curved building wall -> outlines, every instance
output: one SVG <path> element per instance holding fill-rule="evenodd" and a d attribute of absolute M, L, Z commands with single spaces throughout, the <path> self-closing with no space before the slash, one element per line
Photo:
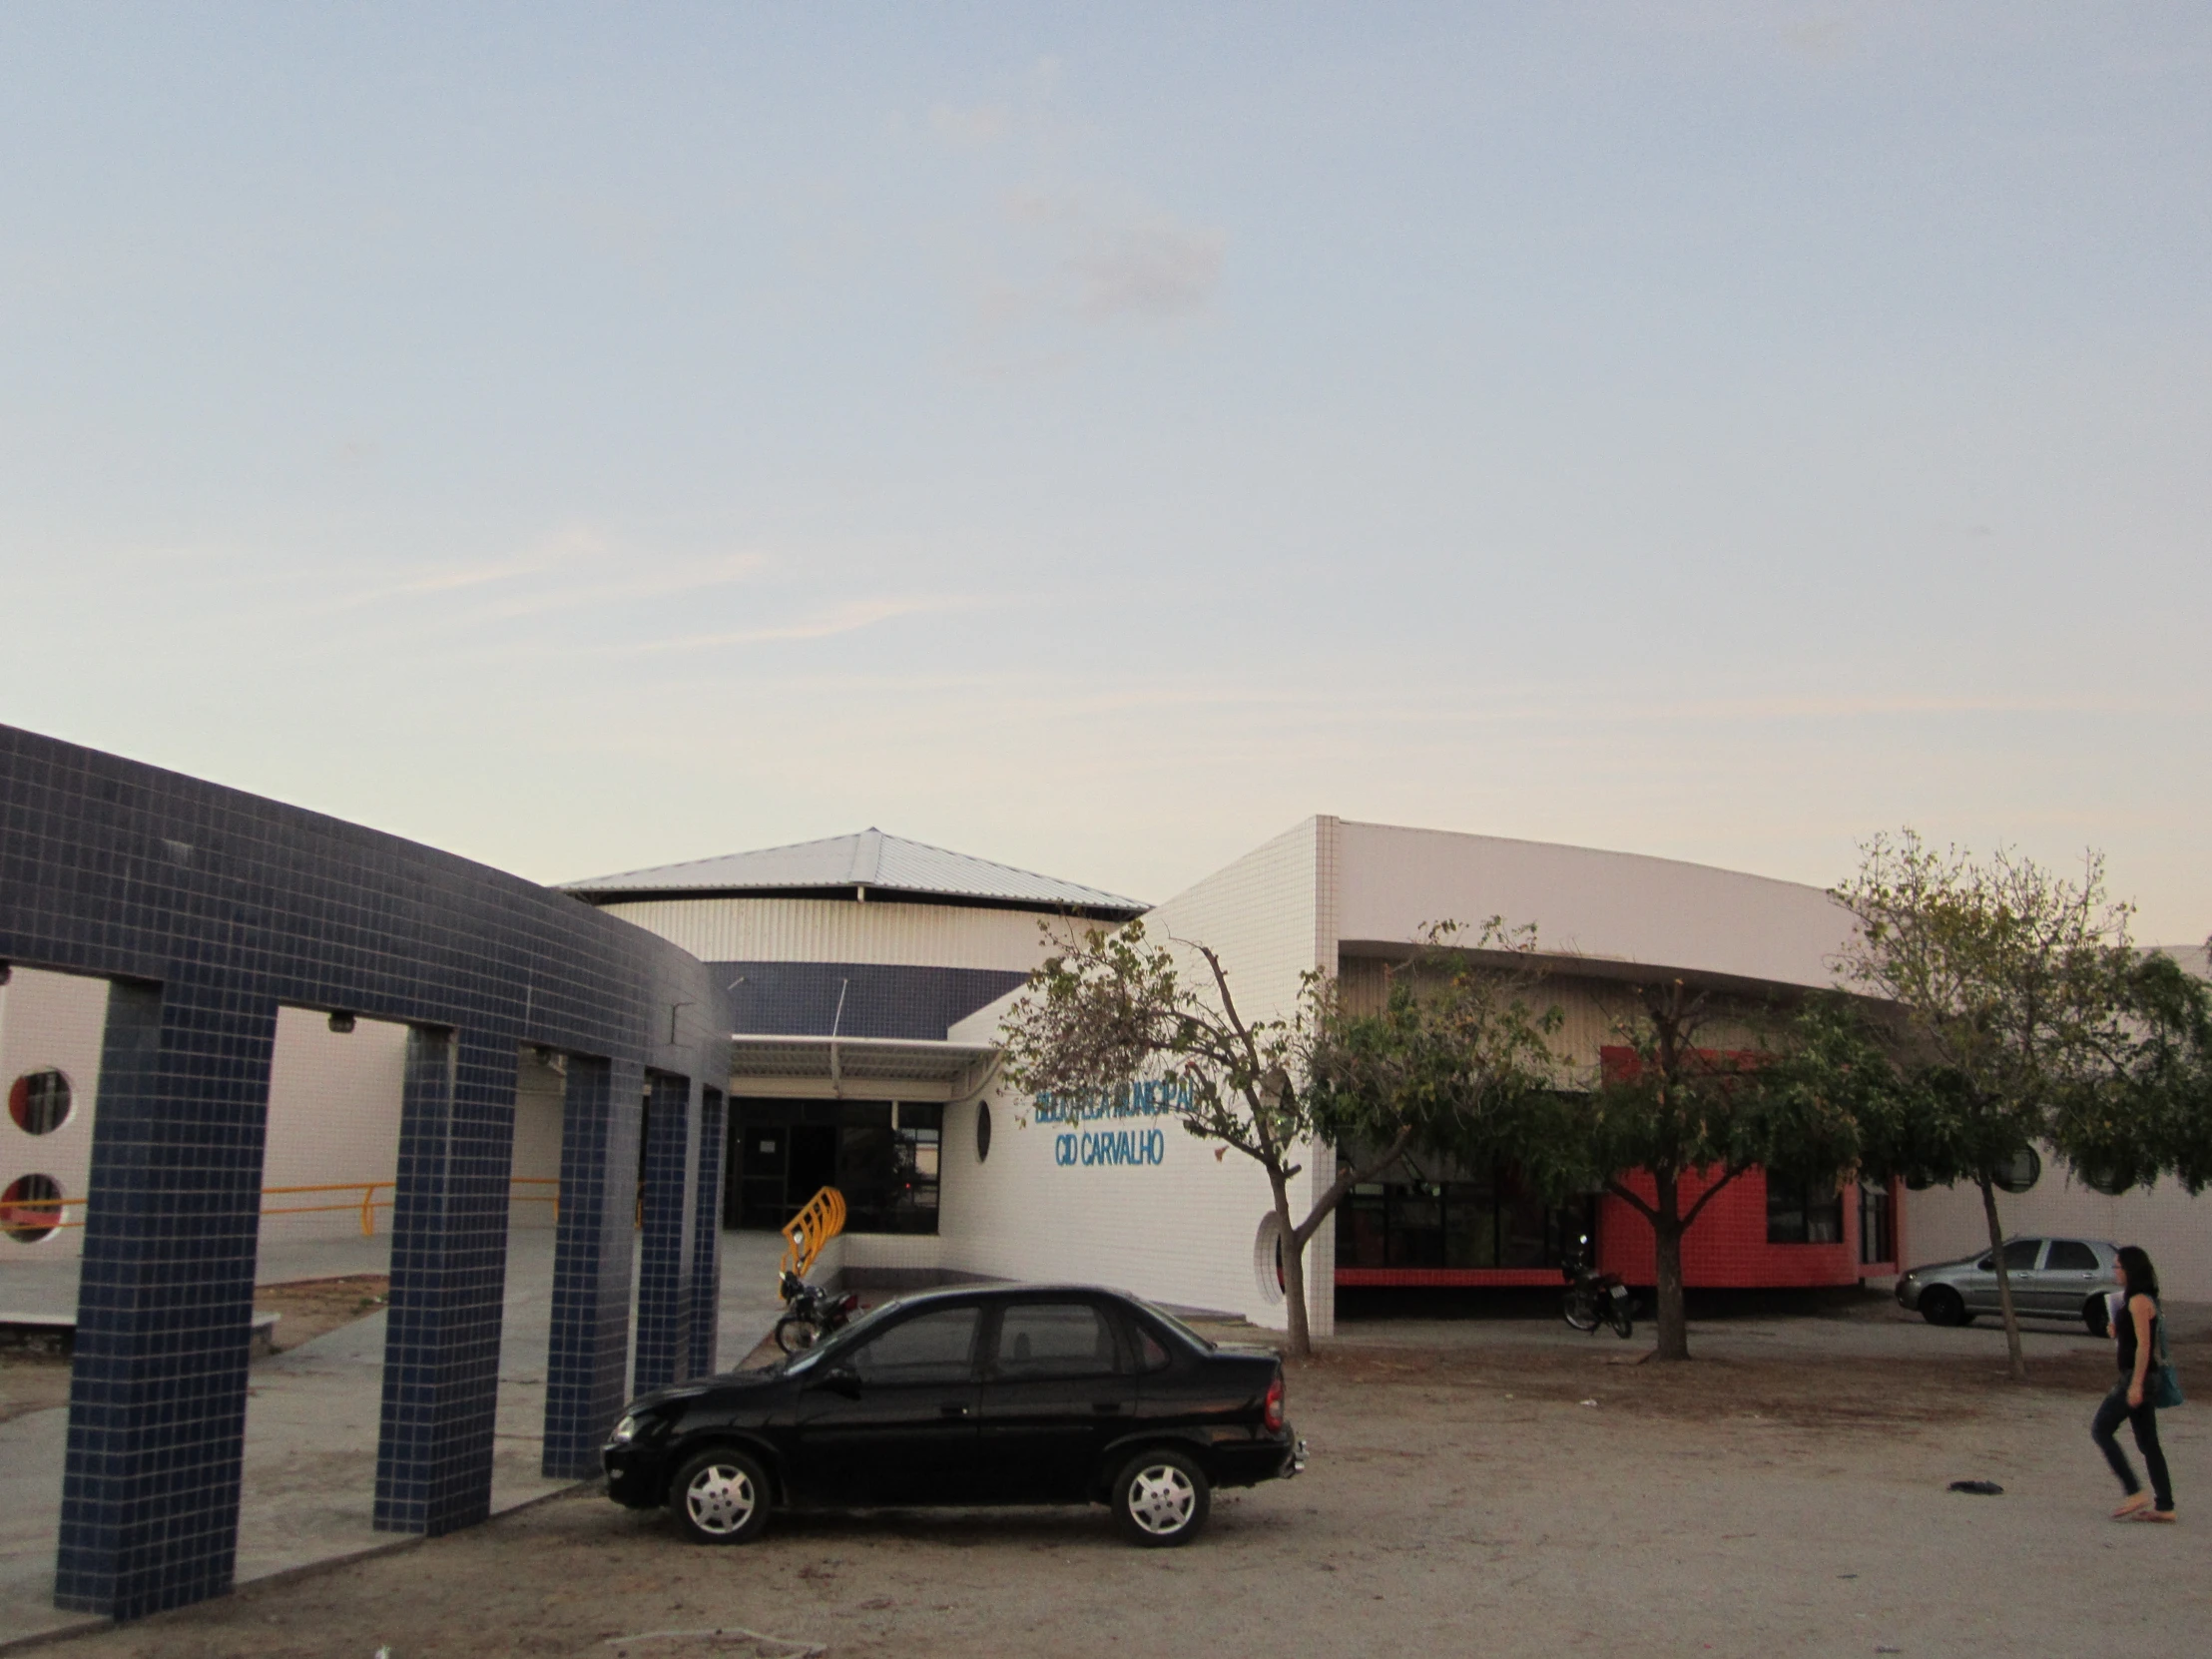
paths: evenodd
<path fill-rule="evenodd" d="M 966 904 L 763 896 L 669 897 L 615 901 L 598 908 L 648 929 L 707 962 L 787 961 L 920 965 L 1029 972 L 1047 953 L 1039 924 L 1060 919 L 1048 912 Z"/>

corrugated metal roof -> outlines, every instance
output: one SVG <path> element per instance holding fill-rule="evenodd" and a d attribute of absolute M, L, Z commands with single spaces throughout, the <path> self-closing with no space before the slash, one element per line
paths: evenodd
<path fill-rule="evenodd" d="M 861 832 L 562 883 L 563 890 L 586 896 L 754 892 L 851 887 L 892 894 L 903 892 L 1135 915 L 1148 907 L 1139 900 L 881 832 L 873 827 Z"/>

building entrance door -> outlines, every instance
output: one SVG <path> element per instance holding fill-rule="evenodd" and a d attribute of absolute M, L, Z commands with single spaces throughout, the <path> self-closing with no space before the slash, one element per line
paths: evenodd
<path fill-rule="evenodd" d="M 790 1144 L 785 1193 L 787 1218 L 807 1203 L 822 1187 L 837 1185 L 838 1130 L 835 1126 L 794 1125 L 789 1130 Z"/>

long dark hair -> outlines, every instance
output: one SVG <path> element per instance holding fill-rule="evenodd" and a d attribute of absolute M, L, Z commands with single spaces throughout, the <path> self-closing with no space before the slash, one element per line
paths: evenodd
<path fill-rule="evenodd" d="M 2127 1294 L 2131 1297 L 2139 1295 L 2156 1299 L 2159 1294 L 2157 1274 L 2150 1258 L 2142 1248 L 2130 1245 L 2120 1248 L 2117 1253 L 2118 1261 L 2125 1275 Z"/>

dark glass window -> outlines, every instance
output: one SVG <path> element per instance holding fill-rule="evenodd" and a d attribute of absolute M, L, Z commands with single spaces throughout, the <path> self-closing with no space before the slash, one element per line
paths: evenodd
<path fill-rule="evenodd" d="M 2096 1253 L 2085 1243 L 2069 1240 L 2056 1240 L 2051 1242 L 2045 1271 L 2095 1272 L 2098 1267 Z"/>
<path fill-rule="evenodd" d="M 1771 1244 L 1835 1244 L 1843 1239 L 1843 1201 L 1840 1189 L 1832 1182 L 1789 1182 L 1770 1175 L 1767 1182 L 1767 1241 Z"/>
<path fill-rule="evenodd" d="M 1015 1304 L 1002 1312 L 995 1362 L 996 1375 L 1006 1380 L 1106 1376 L 1120 1369 L 1111 1329 L 1098 1309 L 1086 1304 Z"/>
<path fill-rule="evenodd" d="M 9 1114 L 16 1126 L 28 1134 L 43 1135 L 58 1129 L 69 1117 L 72 1103 L 72 1090 L 68 1078 L 59 1070 L 47 1069 L 19 1076 L 11 1086 L 8 1097 Z"/>
<path fill-rule="evenodd" d="M 1863 1182 L 1860 1186 L 1861 1265 L 1894 1264 L 1896 1260 L 1894 1221 L 1891 1194 L 1887 1184 Z"/>
<path fill-rule="evenodd" d="M 1995 1168 L 1991 1173 L 1992 1183 L 2001 1190 L 2013 1194 L 2022 1194 L 2032 1189 L 2039 1181 L 2042 1171 L 2042 1160 L 2034 1148 L 2023 1148 Z"/>
<path fill-rule="evenodd" d="M 28 1174 L 11 1181 L 0 1194 L 0 1231 L 17 1242 L 29 1243 L 44 1239 L 57 1230 L 63 1219 L 62 1190 L 58 1182 L 45 1174 Z"/>
<path fill-rule="evenodd" d="M 2008 1275 L 2034 1270 L 2044 1242 L 2039 1239 L 2020 1239 L 2007 1242 L 2003 1249 L 2004 1266 Z M 1985 1254 L 1976 1264 L 1978 1271 L 1994 1272 L 1993 1258 Z"/>
<path fill-rule="evenodd" d="M 933 1234 L 937 1231 L 942 1105 L 887 1102 L 751 1099 L 738 1101 L 729 1144 L 726 1223 L 746 1228 L 779 1229 L 824 1187 L 835 1187 L 845 1199 L 847 1233 Z"/>
<path fill-rule="evenodd" d="M 962 1382 L 970 1376 L 979 1309 L 968 1307 L 928 1313 L 905 1321 L 859 1347 L 848 1362 L 865 1382 L 886 1384 Z"/>
<path fill-rule="evenodd" d="M 1363 1184 L 1346 1197 L 1337 1216 L 1337 1263 L 1340 1267 L 1484 1269 L 1557 1267 L 1564 1241 L 1589 1228 L 1588 1216 L 1547 1206 L 1539 1194 L 1525 1188 L 1511 1169 L 1500 1165 L 1483 1180 L 1397 1181 Z"/>

